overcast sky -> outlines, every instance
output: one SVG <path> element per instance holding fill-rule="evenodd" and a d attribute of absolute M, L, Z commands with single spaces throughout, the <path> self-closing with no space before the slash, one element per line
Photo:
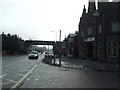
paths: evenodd
<path fill-rule="evenodd" d="M 56 40 L 56 32 L 57 34 L 57 40 L 59 40 L 59 32 L 61 28 L 62 36 L 62 40 L 64 39 L 65 35 L 67 35 L 70 33 L 75 33 L 75 31 L 78 31 L 78 26 L 83 9 L 84 5 L 85 4 L 88 9 L 88 0 L 0 0 L 0 29 L 7 34 L 8 33 L 12 34 L 16 34 L 23 38 L 25 40 L 30 39 L 37 40 L 41 40 L 52 41 Z M 50 32 L 53 31 L 55 32 Z"/>

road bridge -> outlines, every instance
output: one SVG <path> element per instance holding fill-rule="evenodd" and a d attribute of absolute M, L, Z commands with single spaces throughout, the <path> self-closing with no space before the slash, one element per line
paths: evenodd
<path fill-rule="evenodd" d="M 55 41 L 46 41 L 34 40 L 27 40 L 25 41 L 29 47 L 29 45 L 54 45 L 55 43 Z"/>

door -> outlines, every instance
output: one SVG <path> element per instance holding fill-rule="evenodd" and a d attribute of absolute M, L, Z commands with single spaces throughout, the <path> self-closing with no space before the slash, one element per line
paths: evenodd
<path fill-rule="evenodd" d="M 87 52 L 87 57 L 89 58 L 93 57 L 93 47 L 91 42 L 88 42 L 86 48 L 87 48 L 86 52 L 87 50 L 86 54 Z"/>

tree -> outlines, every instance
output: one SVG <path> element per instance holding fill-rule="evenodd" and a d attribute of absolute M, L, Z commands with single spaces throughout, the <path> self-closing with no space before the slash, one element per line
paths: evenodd
<path fill-rule="evenodd" d="M 5 35 L 3 31 L 2 36 L 2 51 L 5 51 L 9 54 L 14 54 L 14 52 L 19 52 L 21 48 L 21 42 L 22 42 L 25 43 L 23 42 L 25 41 L 20 38 L 15 34 L 14 35 L 8 34 L 6 36 L 6 33 Z M 23 43 L 23 47 L 25 47 L 24 45 Z M 24 48 L 24 49 L 25 49 L 26 48 Z"/>

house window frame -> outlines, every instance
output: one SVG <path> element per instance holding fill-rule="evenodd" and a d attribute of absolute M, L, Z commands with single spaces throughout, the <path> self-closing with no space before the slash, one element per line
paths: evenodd
<path fill-rule="evenodd" d="M 98 26 L 98 33 L 101 34 L 102 32 L 102 25 L 100 23 Z"/>
<path fill-rule="evenodd" d="M 81 31 L 81 36 L 84 37 L 85 33 L 84 31 Z"/>
<path fill-rule="evenodd" d="M 107 44 L 107 57 L 111 57 L 112 55 L 111 45 L 111 41 L 108 41 Z"/>
<path fill-rule="evenodd" d="M 120 32 L 120 28 L 119 30 L 120 26 L 120 22 L 116 22 L 118 21 L 114 22 L 111 22 L 111 28 L 112 30 L 110 31 L 115 32 Z"/>
<path fill-rule="evenodd" d="M 92 27 L 88 27 L 87 30 L 87 35 L 91 35 L 93 32 Z"/>
<path fill-rule="evenodd" d="M 118 42 L 116 41 L 112 41 L 112 57 L 119 57 L 118 56 L 118 48 L 117 45 L 118 47 Z M 116 43 L 116 46 L 114 46 L 114 43 Z M 116 48 L 116 52 L 114 53 L 114 51 Z M 115 56 L 113 55 L 115 54 Z"/>
<path fill-rule="evenodd" d="M 114 58 L 118 57 L 118 46 L 117 48 L 118 44 L 118 41 L 108 41 L 107 44 L 107 56 L 109 57 L 113 57 Z M 116 46 L 114 46 L 114 42 L 116 42 Z M 113 51 L 116 49 L 116 52 Z"/>

